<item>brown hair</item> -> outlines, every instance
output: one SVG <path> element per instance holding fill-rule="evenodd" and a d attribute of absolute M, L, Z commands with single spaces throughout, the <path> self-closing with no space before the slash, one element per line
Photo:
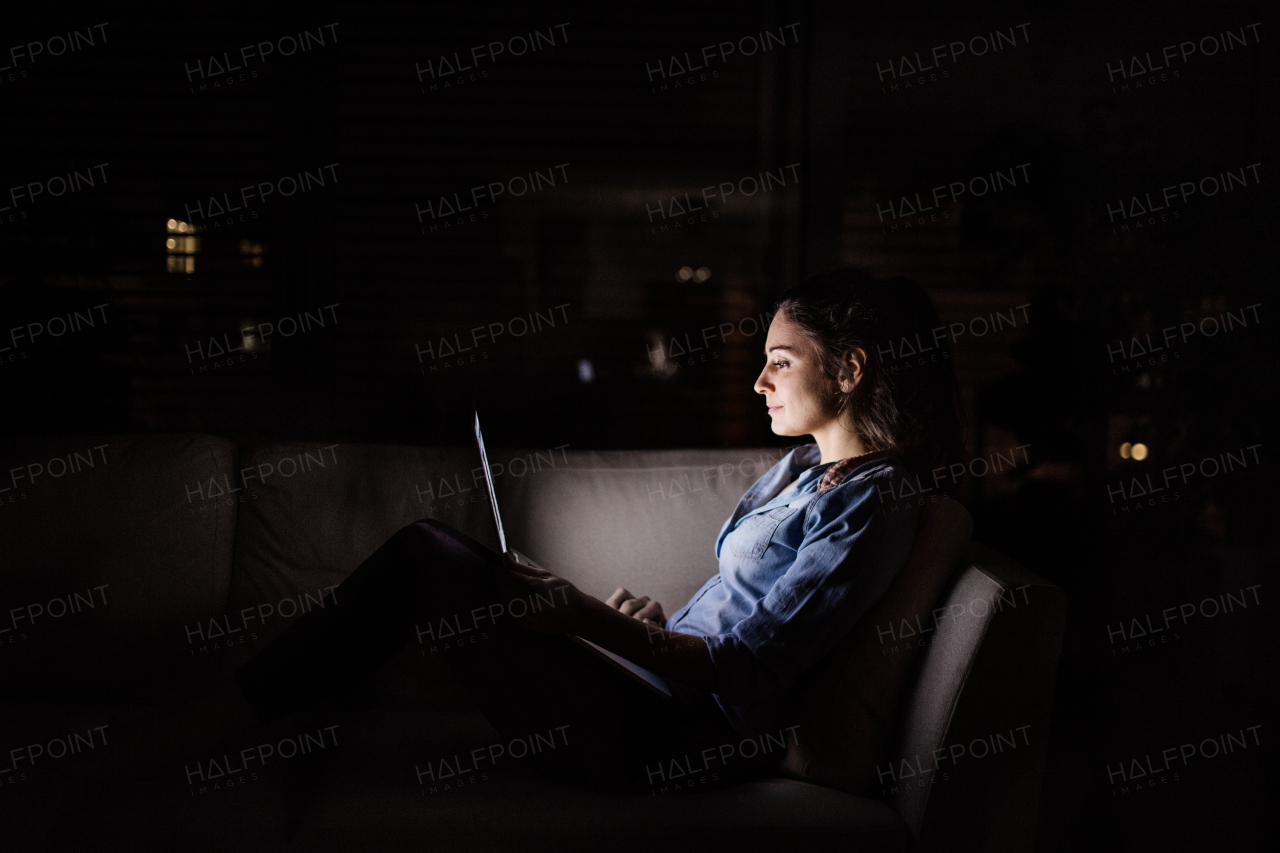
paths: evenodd
<path fill-rule="evenodd" d="M 918 283 L 902 276 L 881 280 L 862 270 L 845 268 L 810 276 L 784 293 L 775 310 L 782 313 L 816 344 L 825 373 L 836 382 L 846 375 L 844 356 L 855 347 L 867 352 L 864 375 L 852 392 L 839 392 L 838 414 L 850 409 L 858 435 L 870 450 L 888 450 L 918 474 L 958 460 L 963 454 L 958 388 L 946 343 L 934 331 L 943 329 L 931 300 Z M 903 355 L 916 352 L 930 346 L 927 363 Z"/>

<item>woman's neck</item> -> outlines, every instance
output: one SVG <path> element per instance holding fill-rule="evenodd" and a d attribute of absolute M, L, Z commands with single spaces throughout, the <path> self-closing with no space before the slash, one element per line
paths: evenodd
<path fill-rule="evenodd" d="M 827 424 L 811 433 L 821 453 L 819 464 L 824 464 L 855 456 L 859 456 L 870 451 L 854 430 L 839 420 L 833 419 Z"/>

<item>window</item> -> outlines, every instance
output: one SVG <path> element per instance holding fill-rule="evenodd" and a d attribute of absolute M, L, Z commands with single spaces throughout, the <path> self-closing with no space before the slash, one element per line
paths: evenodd
<path fill-rule="evenodd" d="M 260 269 L 263 265 L 263 256 L 265 251 L 262 243 L 246 239 L 242 239 L 239 244 L 240 248 L 241 261 L 246 266 L 256 269 Z"/>
<path fill-rule="evenodd" d="M 195 272 L 195 255 L 199 252 L 200 238 L 194 234 L 198 226 L 180 220 L 171 219 L 167 220 L 167 231 L 169 235 L 166 240 L 167 259 L 167 271 L 171 273 L 181 273 L 190 274 Z"/>

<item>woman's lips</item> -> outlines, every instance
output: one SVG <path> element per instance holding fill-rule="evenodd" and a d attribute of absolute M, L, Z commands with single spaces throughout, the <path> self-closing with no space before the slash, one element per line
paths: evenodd
<path fill-rule="evenodd" d="M 780 405 L 776 406 L 767 406 L 768 413 L 772 414 L 784 407 Z"/>

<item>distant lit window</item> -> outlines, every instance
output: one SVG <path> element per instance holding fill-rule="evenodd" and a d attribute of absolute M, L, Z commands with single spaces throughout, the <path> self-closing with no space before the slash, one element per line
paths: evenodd
<path fill-rule="evenodd" d="M 596 376 L 595 370 L 592 362 L 588 359 L 580 359 L 577 364 L 579 381 L 583 383 L 590 383 L 594 381 Z"/>
<path fill-rule="evenodd" d="M 240 248 L 241 260 L 244 265 L 254 268 L 261 268 L 263 264 L 264 247 L 261 243 L 247 239 L 240 240 Z"/>
<path fill-rule="evenodd" d="M 167 254 L 167 271 L 171 273 L 192 274 L 195 270 L 195 256 L 199 253 L 200 239 L 196 234 L 197 226 L 180 220 L 168 219 L 167 226 L 166 250 Z"/>
<path fill-rule="evenodd" d="M 238 326 L 241 338 L 241 346 L 245 352 L 270 352 L 271 347 L 269 337 L 273 328 L 270 323 L 249 317 L 244 317 L 239 320 Z"/>
<path fill-rule="evenodd" d="M 1119 452 L 1122 459 L 1132 459 L 1136 461 L 1141 461 L 1148 457 L 1149 451 L 1148 447 L 1142 443 L 1135 443 L 1125 442 L 1120 445 Z"/>
<path fill-rule="evenodd" d="M 646 348 L 649 354 L 651 372 L 656 376 L 662 379 L 668 379 L 678 371 L 678 365 L 674 359 L 669 358 L 662 332 L 652 332 L 649 336 L 649 344 Z"/>
<path fill-rule="evenodd" d="M 676 281 L 685 282 L 692 280 L 698 283 L 706 282 L 711 276 L 711 271 L 708 267 L 704 266 L 695 269 L 687 265 L 681 267 L 675 274 Z"/>

